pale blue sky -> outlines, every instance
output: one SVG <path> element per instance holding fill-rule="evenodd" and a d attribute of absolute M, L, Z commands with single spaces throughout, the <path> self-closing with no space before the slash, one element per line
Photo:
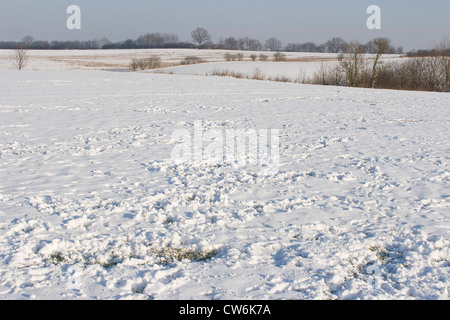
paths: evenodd
<path fill-rule="evenodd" d="M 117 0 L 0 0 L 0 40 L 19 40 L 28 34 L 39 40 L 88 40 L 105 36 L 114 41 L 136 39 L 139 35 L 151 32 L 176 33 L 182 41 L 190 41 L 190 31 L 199 26 L 209 29 L 214 41 L 230 36 L 238 37 L 247 36 L 264 41 L 270 37 L 279 38 L 284 43 L 313 41 L 320 44 L 335 36 L 340 36 L 347 40 L 358 40 L 364 42 L 379 36 L 386 36 L 392 39 L 394 45 L 403 46 L 407 50 L 433 47 L 438 42 L 444 38 L 450 38 L 450 0 L 326 0 L 308 1 L 300 0 L 219 0 L 166 0 L 162 1 L 142 0 L 121 1 Z M 69 31 L 66 27 L 67 7 L 73 4 L 80 6 L 82 13 L 82 29 Z M 368 6 L 374 4 L 380 6 L 382 11 L 382 30 L 367 30 L 366 21 L 369 16 L 366 12 Z"/>

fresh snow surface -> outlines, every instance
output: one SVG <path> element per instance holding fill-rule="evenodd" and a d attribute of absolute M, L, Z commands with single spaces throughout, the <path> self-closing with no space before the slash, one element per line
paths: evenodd
<path fill-rule="evenodd" d="M 102 71 L 24 71 L 0 70 L 0 299 L 448 299 L 450 222 L 449 94 L 328 87 L 215 77 Z M 280 171 L 264 176 L 253 166 L 242 162 L 222 165 L 200 162 L 178 163 L 172 161 L 173 133 L 180 128 L 191 132 L 200 120 L 205 130 L 250 129 L 280 129 Z M 194 260 L 187 252 L 206 255 Z"/>

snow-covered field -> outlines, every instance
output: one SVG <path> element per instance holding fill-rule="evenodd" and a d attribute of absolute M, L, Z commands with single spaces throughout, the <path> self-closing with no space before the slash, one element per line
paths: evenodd
<path fill-rule="evenodd" d="M 450 199 L 449 94 L 328 87 L 196 75 L 114 72 L 116 65 L 101 70 L 97 67 L 70 68 L 40 57 L 24 71 L 8 70 L 5 53 L 1 51 L 0 74 L 0 299 L 447 299 L 450 279 Z M 200 120 L 205 131 L 279 129 L 279 167 L 275 173 L 263 176 L 255 165 L 244 163 L 173 162 L 172 152 L 177 143 L 171 136 L 181 128 L 192 134 Z"/>
<path fill-rule="evenodd" d="M 163 68 L 146 72 L 189 75 L 210 75 L 216 72 L 236 72 L 247 78 L 252 78 L 257 74 L 263 79 L 287 77 L 291 82 L 307 79 L 323 66 L 330 66 L 336 63 L 338 54 L 325 53 L 285 52 L 287 62 L 273 62 L 273 52 L 262 52 L 242 51 L 244 61 L 225 62 L 225 53 L 235 55 L 237 51 L 215 50 L 178 49 L 142 49 L 140 50 L 65 50 L 61 51 L 45 50 L 35 50 L 29 51 L 29 62 L 26 69 L 31 70 L 64 70 L 71 71 L 76 70 L 129 71 L 130 62 L 134 59 L 141 59 L 151 57 L 159 57 L 163 64 Z M 13 50 L 0 50 L 0 69 L 14 69 L 11 57 Z M 192 65 L 180 65 L 181 61 L 192 56 L 200 58 L 204 63 Z M 266 55 L 269 61 L 251 61 L 251 54 L 259 57 L 260 53 Z M 401 55 L 387 55 L 382 57 L 382 61 L 391 61 L 397 59 Z"/>
<path fill-rule="evenodd" d="M 236 51 L 216 50 L 178 49 L 137 49 L 135 50 L 63 50 L 59 51 L 47 50 L 29 50 L 30 61 L 27 67 L 30 70 L 109 70 L 114 71 L 122 69 L 128 69 L 130 62 L 134 59 L 146 58 L 152 56 L 159 57 L 166 66 L 177 66 L 185 57 L 195 56 L 207 63 L 212 63 L 225 62 L 225 53 L 236 54 Z M 330 61 L 336 59 L 337 54 L 313 53 L 285 53 L 287 59 L 291 61 L 310 62 Z M 12 69 L 12 64 L 10 57 L 13 52 L 12 50 L 0 50 L 0 69 Z M 249 62 L 252 54 L 259 56 L 262 53 L 267 55 L 268 59 L 272 59 L 273 52 L 261 52 L 243 51 L 245 61 Z"/>

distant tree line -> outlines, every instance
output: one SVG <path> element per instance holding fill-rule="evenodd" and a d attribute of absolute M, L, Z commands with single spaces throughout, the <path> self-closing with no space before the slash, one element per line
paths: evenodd
<path fill-rule="evenodd" d="M 408 57 L 430 57 L 445 56 L 450 57 L 450 49 L 438 50 L 440 49 L 433 49 L 431 50 L 417 50 L 409 52 L 407 54 Z"/>
<path fill-rule="evenodd" d="M 111 43 L 107 38 L 103 38 L 99 39 L 84 41 L 50 41 L 36 40 L 30 36 L 25 36 L 22 40 L 18 42 L 10 41 L 0 41 L 0 49 L 9 49 L 26 48 L 30 50 L 63 50 L 74 49 L 79 50 L 96 49 L 100 49 L 104 46 Z"/>
<path fill-rule="evenodd" d="M 322 44 L 317 44 L 313 42 L 297 43 L 290 43 L 286 45 L 284 51 L 293 52 L 306 52 L 329 53 L 343 53 L 347 52 L 351 42 L 346 42 L 343 38 L 335 37 Z M 362 50 L 366 53 L 372 54 L 376 54 L 378 50 L 377 46 L 374 44 L 374 40 L 372 40 L 361 46 Z M 403 54 L 404 52 L 403 47 L 396 47 L 390 44 L 386 53 L 391 54 Z"/>
<path fill-rule="evenodd" d="M 139 36 L 136 40 L 129 39 L 123 41 L 115 42 L 115 43 L 104 37 L 104 38 L 85 41 L 50 41 L 35 40 L 30 36 L 23 37 L 22 41 L 0 41 L 0 49 L 9 49 L 26 48 L 30 50 L 86 50 L 109 49 L 138 49 L 161 48 L 195 48 L 195 45 L 191 43 L 180 42 L 177 35 L 156 33 L 151 33 Z"/>
<path fill-rule="evenodd" d="M 285 45 L 278 39 L 274 37 L 269 38 L 263 43 L 259 40 L 246 37 L 237 38 L 233 37 L 221 38 L 216 44 L 211 40 L 211 36 L 207 30 L 203 28 L 197 28 L 191 32 L 191 42 L 186 42 L 180 41 L 178 36 L 174 34 L 160 33 L 148 33 L 140 36 L 136 39 L 129 39 L 117 42 L 111 42 L 105 37 L 98 39 L 83 41 L 48 41 L 36 40 L 30 36 L 26 36 L 20 42 L 8 41 L 4 41 L 0 42 L 0 49 L 15 49 L 19 47 L 25 47 L 31 50 L 61 50 L 74 49 L 78 50 L 97 49 L 140 49 L 163 48 L 185 48 L 216 49 L 250 51 L 272 51 L 301 52 L 334 53 L 345 53 L 350 43 L 339 37 L 335 37 L 321 44 L 317 44 L 313 42 L 303 42 L 289 43 Z M 377 49 L 372 40 L 367 43 L 363 44 L 365 53 L 376 53 Z M 391 54 L 403 54 L 403 47 L 396 47 L 390 45 L 387 52 Z M 423 50 L 410 53 L 411 54 L 430 54 Z"/>

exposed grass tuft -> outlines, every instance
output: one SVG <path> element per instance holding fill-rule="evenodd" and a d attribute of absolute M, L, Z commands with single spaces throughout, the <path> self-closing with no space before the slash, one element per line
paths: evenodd
<path fill-rule="evenodd" d="M 56 252 L 50 255 L 50 262 L 56 264 L 65 262 L 66 260 L 62 253 L 60 252 Z"/>
<path fill-rule="evenodd" d="M 200 250 L 184 248 L 176 247 L 168 247 L 166 248 L 155 251 L 155 254 L 159 259 L 162 264 L 169 264 L 173 263 L 177 261 L 187 260 L 199 262 L 197 261 L 206 261 L 210 260 L 216 256 L 221 250 L 216 249 L 206 250 Z"/>

